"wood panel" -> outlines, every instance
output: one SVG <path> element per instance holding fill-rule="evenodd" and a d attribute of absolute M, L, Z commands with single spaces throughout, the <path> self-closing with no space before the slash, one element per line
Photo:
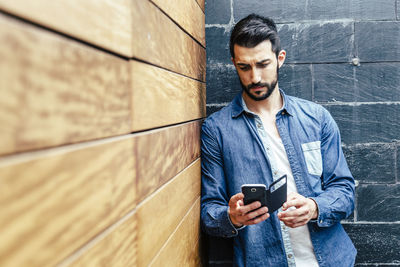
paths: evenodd
<path fill-rule="evenodd" d="M 137 210 L 138 222 L 138 266 L 147 266 L 167 240 L 174 231 L 195 201 L 200 197 L 200 160 L 198 160 L 178 175 L 170 182 L 163 187 L 149 198 L 144 201 L 144 203 L 139 205 Z M 171 266 L 162 264 L 158 266 Z"/>
<path fill-rule="evenodd" d="M 203 11 L 195 0 L 175 0 L 172 5 L 171 2 L 163 0 L 150 0 L 154 3 L 166 13 L 184 29 L 200 43 L 205 47 L 205 15 Z"/>
<path fill-rule="evenodd" d="M 74 261 L 75 254 L 71 256 L 72 263 L 70 265 L 68 259 L 58 267 L 64 267 L 68 266 L 81 267 L 93 266 L 102 267 L 124 267 L 137 266 L 136 256 L 137 252 L 136 240 L 137 236 L 136 231 L 137 226 L 136 213 L 134 213 L 122 223 L 105 236 L 104 238 L 96 242 L 92 247 L 85 251 L 81 252 L 81 256 Z"/>
<path fill-rule="evenodd" d="M 200 120 L 160 130 L 144 133 L 136 136 L 136 146 L 135 144 L 137 163 L 137 185 L 138 201 L 140 201 L 153 192 L 200 156 Z"/>
<path fill-rule="evenodd" d="M 198 198 L 194 205 L 184 218 L 180 226 L 169 240 L 166 245 L 160 252 L 155 259 L 151 262 L 150 266 L 189 266 L 201 266 L 199 242 L 200 232 L 200 198 Z"/>
<path fill-rule="evenodd" d="M 198 4 L 201 8 L 203 11 L 204 13 L 205 11 L 205 0 L 196 0 Z"/>
<path fill-rule="evenodd" d="M 135 179 L 133 151 L 133 138 L 114 138 L 102 145 L 98 142 L 82 145 L 77 145 L 62 149 L 56 149 L 2 158 L 0 162 L 0 234 L 2 241 L 0 245 L 0 266 L 52 266 L 109 226 L 131 210 L 135 208 Z"/>
<path fill-rule="evenodd" d="M 89 47 L 55 34 L 16 20 L 0 14 L 0 42 L 2 46 L 0 50 L 0 139 L 3 143 L 0 147 L 0 155 L 76 142 L 121 134 L 130 132 L 130 66 L 128 61 L 119 58 Z M 36 1 L 25 1 L 30 6 Z"/>
<path fill-rule="evenodd" d="M 132 33 L 131 20 L 131 8 L 129 0 L 121 0 L 117 1 L 109 0 L 71 0 L 67 1 L 57 0 L 36 0 L 32 1 L 22 0 L 0 0 L 0 9 L 66 34 L 115 52 L 128 57 L 131 56 L 131 37 Z"/>
<path fill-rule="evenodd" d="M 206 105 L 205 107 L 206 96 L 205 83 L 200 82 L 153 66 L 136 61 L 132 61 L 131 65 L 132 81 L 132 88 L 132 130 L 135 131 L 163 126 L 206 117 Z"/>
<path fill-rule="evenodd" d="M 133 43 L 132 48 L 134 57 L 159 66 L 198 80 L 205 81 L 206 56 L 204 48 L 196 42 L 187 34 L 183 31 L 169 18 L 164 14 L 153 4 L 147 0 L 133 1 Z"/>

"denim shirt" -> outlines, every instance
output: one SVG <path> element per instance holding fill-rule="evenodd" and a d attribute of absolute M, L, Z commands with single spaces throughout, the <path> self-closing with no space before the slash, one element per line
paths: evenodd
<path fill-rule="evenodd" d="M 233 226 L 228 216 L 228 204 L 230 197 L 241 191 L 241 185 L 247 183 L 253 184 L 260 183 L 268 186 L 274 181 L 269 159 L 255 125 L 254 114 L 246 112 L 241 104 L 242 94 L 238 94 L 230 104 L 207 118 L 203 124 L 201 136 L 202 181 L 201 218 L 203 230 L 210 235 L 227 238 L 233 237 L 234 266 L 288 266 L 280 223 L 275 211 L 268 219 L 258 224 L 244 227 L 238 229 Z M 303 196 L 312 198 L 316 201 L 319 213 L 317 220 L 308 223 L 311 239 L 316 257 L 320 266 L 354 266 L 356 251 L 350 239 L 339 222 L 350 215 L 354 208 L 354 180 L 349 170 L 341 148 L 339 129 L 328 111 L 318 104 L 286 95 L 281 91 L 284 101 L 283 109 L 276 114 L 276 124 L 288 157 L 298 192 Z"/>

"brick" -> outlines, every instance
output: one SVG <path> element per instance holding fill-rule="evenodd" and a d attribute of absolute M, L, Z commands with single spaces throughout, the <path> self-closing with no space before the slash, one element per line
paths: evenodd
<path fill-rule="evenodd" d="M 360 145 L 350 146 L 343 148 L 349 167 L 355 179 L 362 183 L 395 183 L 395 169 L 387 166 L 394 166 L 395 158 L 395 147 L 391 144 L 374 144 L 370 145 Z"/>
<path fill-rule="evenodd" d="M 317 64 L 313 65 L 314 91 L 314 100 L 317 101 L 324 102 L 345 101 L 349 102 L 356 101 L 355 83 L 354 74 L 354 66 L 347 63 L 343 64 Z"/>
<path fill-rule="evenodd" d="M 376 142 L 381 142 L 385 143 L 400 140 L 400 103 L 388 104 L 367 104 L 345 105 L 324 105 L 331 113 L 338 125 L 340 129 L 343 144 L 350 144 Z"/>
<path fill-rule="evenodd" d="M 362 62 L 381 61 L 400 61 L 400 22 L 392 22 L 386 21 L 384 22 L 359 22 L 355 23 L 355 42 L 358 52 L 358 56 Z"/>
<path fill-rule="evenodd" d="M 287 51 L 286 63 L 317 63 L 350 62 L 350 58 L 353 53 L 353 25 L 349 22 L 327 22 L 325 23 L 304 23 L 284 24 L 280 25 L 278 30 L 281 40 L 282 48 Z"/>
<path fill-rule="evenodd" d="M 346 224 L 344 226 L 346 231 L 355 244 L 358 252 L 356 263 L 396 263 L 398 260 L 398 248 L 400 244 L 399 235 L 394 233 L 400 233 L 400 225 L 396 224 L 376 224 L 378 225 L 370 224 Z"/>
<path fill-rule="evenodd" d="M 233 0 L 234 16 L 234 21 L 237 22 L 251 13 L 255 13 L 272 18 L 276 23 L 281 22 L 290 22 L 307 19 L 306 14 L 306 6 L 307 0 L 298 0 L 294 1 L 286 0 L 271 0 L 267 1 L 253 0 Z"/>
<path fill-rule="evenodd" d="M 213 113 L 218 111 L 224 107 L 226 105 L 222 104 L 224 105 L 214 104 L 207 104 L 206 107 L 206 113 L 207 117 Z"/>
<path fill-rule="evenodd" d="M 242 91 L 239 79 L 235 68 L 232 63 L 228 65 L 222 64 L 209 64 L 207 67 L 207 103 L 218 103 L 231 102 L 236 94 Z"/>
<path fill-rule="evenodd" d="M 338 101 L 350 102 L 354 101 L 359 102 L 388 101 L 400 101 L 400 90 L 397 88 L 400 83 L 400 63 L 364 63 L 359 66 L 354 66 L 346 63 L 344 64 L 317 64 L 313 66 L 314 88 L 315 101 L 327 102 Z"/>
<path fill-rule="evenodd" d="M 355 75 L 357 83 L 357 90 L 358 94 L 356 97 L 356 101 L 400 101 L 400 90 L 399 86 L 400 82 L 400 63 L 396 62 L 397 63 L 365 63 L 360 66 L 355 68 Z"/>
<path fill-rule="evenodd" d="M 312 100 L 312 81 L 311 70 L 310 65 L 306 65 L 300 64 L 292 65 L 284 64 L 281 68 L 279 72 L 279 87 L 283 89 L 286 94 L 298 97 L 309 100 Z"/>
<path fill-rule="evenodd" d="M 252 12 L 270 17 L 277 23 L 284 23 L 305 20 L 328 20 L 335 19 L 380 20 L 391 20 L 396 19 L 395 1 L 391 0 L 383 0 L 379 1 L 373 0 L 339 0 L 335 1 L 313 0 L 306 1 L 304 0 L 299 1 L 279 0 L 262 1 L 258 0 L 234 0 L 234 15 L 235 23 Z"/>
<path fill-rule="evenodd" d="M 347 19 L 368 20 L 372 20 L 395 19 L 396 16 L 394 7 L 395 3 L 393 0 L 341 0 L 332 1 L 320 0 L 310 0 L 309 9 L 310 19 L 314 20 L 316 19 L 320 20 L 333 19 Z"/>
<path fill-rule="evenodd" d="M 356 190 L 357 206 L 357 219 L 360 221 L 388 222 L 400 221 L 400 184 L 379 184 L 372 184 L 364 185 L 360 184 Z"/>
<path fill-rule="evenodd" d="M 206 27 L 206 39 L 207 47 L 206 45 L 207 61 L 207 65 L 211 63 L 218 63 L 231 64 L 231 56 L 229 50 L 229 41 L 230 31 L 225 31 L 225 28 L 219 27 Z"/>
<path fill-rule="evenodd" d="M 380 263 L 384 264 L 393 263 L 399 263 L 399 252 L 398 254 L 400 243 L 400 224 L 345 224 L 343 225 L 346 231 L 349 235 L 358 251 L 356 263 Z"/>
<path fill-rule="evenodd" d="M 231 14 L 231 5 L 230 0 L 206 0 L 205 4 L 206 24 L 228 24 L 230 20 Z"/>

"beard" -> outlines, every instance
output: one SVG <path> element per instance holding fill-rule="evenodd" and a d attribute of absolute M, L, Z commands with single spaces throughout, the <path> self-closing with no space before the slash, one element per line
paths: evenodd
<path fill-rule="evenodd" d="M 276 87 L 278 81 L 279 73 L 279 67 L 277 67 L 276 76 L 274 80 L 270 83 L 255 83 L 257 84 L 252 83 L 246 86 L 239 80 L 243 90 L 250 98 L 256 101 L 261 101 L 267 99 L 274 91 Z M 251 89 L 257 87 L 266 87 L 267 91 L 264 93 L 259 92 L 255 93 L 251 93 Z"/>

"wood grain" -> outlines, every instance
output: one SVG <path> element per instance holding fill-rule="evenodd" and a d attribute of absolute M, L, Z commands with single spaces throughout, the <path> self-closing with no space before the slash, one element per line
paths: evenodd
<path fill-rule="evenodd" d="M 205 11 L 205 0 L 196 0 L 198 4 L 201 8 L 203 11 L 204 13 Z"/>
<path fill-rule="evenodd" d="M 65 262 L 65 264 L 61 264 L 60 267 L 66 266 L 83 267 L 91 266 L 102 267 L 124 267 L 137 266 L 136 253 L 137 255 L 137 242 L 136 244 L 137 232 L 136 230 L 137 226 L 136 213 L 134 213 L 121 224 L 109 233 L 90 248 L 83 252 L 81 256 L 70 264 L 68 264 L 68 258 Z"/>
<path fill-rule="evenodd" d="M 137 212 L 138 220 L 138 266 L 147 266 L 174 231 L 193 204 L 200 196 L 200 183 L 201 179 L 200 174 L 201 171 L 200 160 L 198 160 L 175 177 L 167 184 L 138 206 Z M 163 264 L 158 266 L 172 266 Z"/>
<path fill-rule="evenodd" d="M 170 1 L 160 0 L 150 0 L 154 3 L 167 14 L 200 43 L 205 47 L 205 15 L 203 11 L 195 0 L 174 0 L 172 5 Z"/>
<path fill-rule="evenodd" d="M 12 156 L 0 159 L 0 234 L 2 241 L 0 245 L 0 266 L 53 266 L 131 210 L 135 208 L 135 160 L 133 156 L 133 143 L 132 138 L 114 138 L 114 140 L 101 144 L 94 142 L 89 145 L 76 145 L 72 148 L 56 149 L 23 155 Z"/>
<path fill-rule="evenodd" d="M 0 0 L 0 9 L 55 30 L 77 38 L 122 55 L 129 57 L 131 56 L 131 38 L 132 34 L 131 19 L 131 1 L 127 0 L 121 0 L 117 1 L 109 0 L 70 0 L 66 1 L 60 0 L 36 0 L 32 1 L 22 0 Z"/>
<path fill-rule="evenodd" d="M 202 118 L 206 116 L 206 92 L 205 83 L 200 82 L 153 66 L 136 61 L 131 61 L 132 87 L 132 131 L 148 129 Z"/>
<path fill-rule="evenodd" d="M 0 50 L 0 139 L 2 143 L 0 147 L 0 155 L 12 153 L 117 135 L 130 132 L 130 66 L 128 61 L 105 53 L 78 43 L 58 35 L 10 18 L 0 14 L 0 42 L 2 46 Z M 25 1 L 30 5 L 36 1 Z"/>
<path fill-rule="evenodd" d="M 191 38 L 190 36 L 183 31 L 169 18 L 153 4 L 147 0 L 133 1 L 133 14 L 132 18 L 133 22 L 133 55 L 134 57 L 167 69 L 201 81 L 205 81 L 206 58 L 205 49 Z"/>
<path fill-rule="evenodd" d="M 173 177 L 200 156 L 200 121 L 193 121 L 195 122 L 186 123 L 178 126 L 170 127 L 160 130 L 148 132 L 136 136 L 135 141 L 135 146 L 137 162 L 137 193 L 139 202 L 162 185 Z"/>
<path fill-rule="evenodd" d="M 193 266 L 201 266 L 199 242 L 200 232 L 200 199 L 199 197 L 193 206 L 184 218 L 181 224 L 162 249 L 155 259 L 151 262 L 150 266 L 186 266 L 190 267 Z"/>

